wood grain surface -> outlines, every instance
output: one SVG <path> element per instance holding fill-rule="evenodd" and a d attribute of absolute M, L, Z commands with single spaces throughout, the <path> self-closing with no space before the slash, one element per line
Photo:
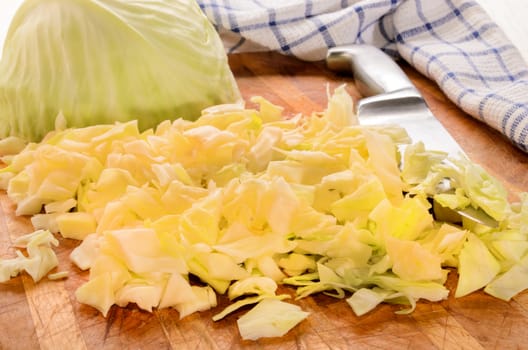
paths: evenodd
<path fill-rule="evenodd" d="M 133 306 L 123 308 L 113 307 L 106 319 L 98 311 L 75 300 L 74 291 L 87 277 L 87 273 L 79 271 L 69 260 L 68 255 L 78 242 L 58 237 L 60 244 L 56 251 L 60 261 L 59 269 L 69 271 L 69 278 L 59 281 L 42 280 L 37 285 L 25 274 L 0 285 L 0 349 L 246 349 L 517 349 L 528 348 L 528 292 L 522 293 L 509 302 L 500 301 L 481 292 L 457 299 L 452 296 L 440 303 L 419 302 L 415 312 L 409 315 L 397 315 L 398 306 L 384 305 L 361 317 L 356 317 L 346 302 L 323 295 L 318 295 L 295 302 L 311 314 L 308 318 L 282 338 L 262 339 L 255 342 L 240 340 L 235 320 L 246 310 L 241 310 L 216 323 L 210 318 L 228 304 L 224 297 L 219 297 L 219 305 L 215 309 L 190 315 L 180 321 L 178 311 L 167 309 L 146 313 Z M 328 71 L 322 63 L 307 63 L 273 53 L 231 55 L 230 63 L 245 99 L 258 94 L 283 107 L 286 114 L 309 113 L 325 109 L 328 91 L 346 82 L 352 97 L 358 98 L 350 77 L 338 76 Z M 469 157 L 501 180 L 510 191 L 513 200 L 520 191 L 528 191 L 528 155 L 515 148 L 505 137 L 464 113 L 446 99 L 433 83 L 425 79 L 408 66 L 402 66 L 424 95 L 432 110 L 463 148 Z M 0 257 L 7 258 L 15 255 L 11 245 L 16 237 L 33 231 L 28 218 L 15 216 L 13 204 L 2 191 L 0 195 Z M 448 286 L 452 291 L 456 283 L 456 273 L 449 273 Z M 280 291 L 293 294 L 293 290 L 285 288 Z"/>

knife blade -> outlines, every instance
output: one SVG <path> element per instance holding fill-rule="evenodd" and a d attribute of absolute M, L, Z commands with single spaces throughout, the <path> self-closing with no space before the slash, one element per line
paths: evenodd
<path fill-rule="evenodd" d="M 465 154 L 463 150 L 444 127 L 435 117 L 430 110 L 421 94 L 394 60 L 375 46 L 359 44 L 331 48 L 327 53 L 326 63 L 329 69 L 335 71 L 352 73 L 358 90 L 363 97 L 356 105 L 356 111 L 361 125 L 372 125 L 395 124 L 404 127 L 411 138 L 415 142 L 422 141 L 427 149 L 445 151 L 451 156 Z"/>
<path fill-rule="evenodd" d="M 356 104 L 356 112 L 361 125 L 374 125 L 395 124 L 403 127 L 407 132 L 413 143 L 421 141 L 427 150 L 437 150 L 446 152 L 450 156 L 466 155 L 463 150 L 430 110 L 421 94 L 396 62 L 389 56 L 375 46 L 360 44 L 333 47 L 327 52 L 326 65 L 330 70 L 343 73 L 352 73 L 357 89 L 363 97 Z M 497 228 L 498 222 L 481 210 L 469 207 L 465 209 L 456 210 L 457 214 L 484 225 Z"/>

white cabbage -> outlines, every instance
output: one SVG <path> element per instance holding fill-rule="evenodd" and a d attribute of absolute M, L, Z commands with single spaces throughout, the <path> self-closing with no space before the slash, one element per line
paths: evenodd
<path fill-rule="evenodd" d="M 16 136 L 36 142 L 54 129 L 57 116 L 63 116 L 68 127 L 78 127 L 137 119 L 141 130 L 157 126 L 162 120 L 179 118 L 196 119 L 204 108 L 217 104 L 238 102 L 240 95 L 229 66 L 223 45 L 217 33 L 194 0 L 173 0 L 160 2 L 117 0 L 25 0 L 13 17 L 5 40 L 0 68 L 0 137 Z"/>

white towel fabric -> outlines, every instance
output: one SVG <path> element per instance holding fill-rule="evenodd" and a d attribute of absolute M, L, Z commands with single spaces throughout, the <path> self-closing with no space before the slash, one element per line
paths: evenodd
<path fill-rule="evenodd" d="M 198 0 L 201 8 L 218 30 L 229 53 L 269 50 L 295 56 L 303 60 L 312 61 L 325 59 L 327 48 L 345 44 L 366 43 L 377 46 L 394 57 L 401 57 L 423 74 L 437 83 L 446 96 L 466 112 L 501 132 L 523 151 L 528 152 L 528 68 L 518 50 L 511 44 L 502 31 L 476 2 L 468 0 Z"/>

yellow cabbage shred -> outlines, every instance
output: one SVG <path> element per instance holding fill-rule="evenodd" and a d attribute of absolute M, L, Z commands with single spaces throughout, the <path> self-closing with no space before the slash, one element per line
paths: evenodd
<path fill-rule="evenodd" d="M 527 241 L 527 195 L 522 204 L 500 212 L 494 207 L 494 217 L 503 219 L 497 229 L 434 221 L 424 188 L 433 188 L 432 179 L 441 177 L 424 170 L 439 162 L 439 154 L 416 147 L 418 155 L 407 154 L 404 172 L 413 181 L 408 183 L 401 173 L 399 146 L 408 139 L 403 129 L 392 125 L 385 128 L 358 126 L 347 91 L 340 86 L 330 98 L 328 110 L 308 116 L 283 117 L 283 109 L 259 97 L 253 99 L 261 109 L 252 109 L 228 105 L 207 109 L 197 121 L 178 120 L 162 122 L 154 129 L 140 132 L 136 122 L 56 130 L 38 144 L 32 143 L 7 161 L 0 173 L 7 194 L 17 207 L 16 215 L 32 215 L 34 227 L 83 241 L 72 253 L 70 259 L 82 269 L 89 271 L 89 279 L 75 293 L 79 301 L 92 306 L 105 315 L 113 305 L 124 306 L 132 302 L 143 310 L 171 307 L 179 311 L 181 317 L 216 306 L 219 293 L 238 299 L 237 304 L 216 316 L 218 320 L 241 305 L 285 297 L 275 295 L 277 284 L 287 284 L 296 289 L 297 297 L 323 292 L 338 297 L 359 294 L 346 300 L 361 315 L 384 301 L 408 304 L 411 312 L 419 298 L 434 301 L 445 299 L 449 292 L 444 283 L 451 268 L 460 268 L 460 295 L 483 288 L 490 283 L 494 294 L 501 296 L 503 280 L 512 266 L 514 278 L 526 277 L 526 243 L 515 250 L 507 242 Z M 476 253 L 485 256 L 492 269 L 478 276 L 481 260 Z M 495 185 L 479 172 L 477 176 L 489 186 Z M 461 159 L 457 165 L 466 172 L 471 170 Z M 464 204 L 472 203 L 470 190 L 462 193 L 469 198 Z M 486 193 L 503 194 L 500 190 L 489 189 Z M 508 284 L 509 291 L 523 289 Z M 204 284 L 195 284 L 192 278 L 199 278 Z"/>
<path fill-rule="evenodd" d="M 58 259 L 52 248 L 60 243 L 58 241 L 49 230 L 38 230 L 37 231 L 18 237 L 14 243 L 18 248 L 24 248 L 28 254 L 24 254 L 21 250 L 17 249 L 15 258 L 7 259 L 0 259 L 0 282 L 5 282 L 11 278 L 19 275 L 23 271 L 30 275 L 35 282 L 39 281 L 58 265 Z"/>

